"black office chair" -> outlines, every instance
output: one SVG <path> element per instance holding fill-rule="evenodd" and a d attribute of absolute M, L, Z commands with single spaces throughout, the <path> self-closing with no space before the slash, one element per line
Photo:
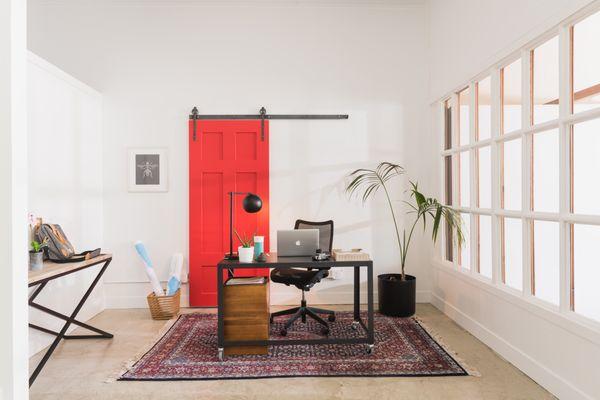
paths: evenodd
<path fill-rule="evenodd" d="M 306 316 L 310 317 L 323 326 L 322 330 L 323 334 L 329 334 L 329 324 L 317 314 L 323 314 L 327 315 L 330 322 L 335 321 L 335 315 L 334 311 L 311 307 L 307 307 L 304 293 L 321 280 L 329 275 L 328 268 L 308 268 L 304 269 L 290 268 L 276 268 L 272 270 L 270 277 L 273 282 L 286 284 L 286 286 L 293 285 L 302 291 L 301 305 L 292 309 L 285 310 L 272 313 L 269 322 L 273 322 L 274 317 L 293 314 L 279 333 L 283 336 L 287 335 L 287 331 L 296 320 L 301 319 L 304 324 L 306 321 Z M 319 244 L 321 251 L 331 253 L 332 248 L 334 225 L 333 221 L 315 222 L 297 220 L 294 229 L 319 229 Z"/>

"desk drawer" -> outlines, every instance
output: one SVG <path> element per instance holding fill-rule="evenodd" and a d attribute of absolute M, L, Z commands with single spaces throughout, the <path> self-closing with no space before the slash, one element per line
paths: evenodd
<path fill-rule="evenodd" d="M 229 286 L 225 285 L 223 289 L 224 331 L 224 337 L 226 341 L 241 340 L 267 340 L 269 336 L 269 315 L 268 292 L 268 283 L 258 285 L 235 285 Z M 267 354 L 268 350 L 267 346 L 239 346 L 235 347 L 225 347 L 225 355 L 256 354 Z"/>

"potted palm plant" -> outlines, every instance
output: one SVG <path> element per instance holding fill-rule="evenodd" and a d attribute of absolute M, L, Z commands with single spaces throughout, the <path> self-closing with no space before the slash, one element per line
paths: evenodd
<path fill-rule="evenodd" d="M 454 238 L 459 246 L 463 244 L 462 221 L 459 212 L 438 202 L 435 198 L 428 198 L 419 191 L 417 183 L 411 182 L 409 201 L 403 201 L 410 208 L 406 213 L 415 216 L 409 229 L 403 228 L 401 234 L 387 186 L 392 179 L 403 174 L 405 170 L 399 165 L 388 162 L 382 162 L 374 169 L 358 169 L 349 174 L 349 182 L 345 190 L 351 197 L 360 191 L 363 203 L 364 203 L 381 189 L 385 194 L 395 229 L 395 233 L 400 255 L 401 273 L 382 274 L 378 276 L 378 297 L 379 311 L 383 314 L 390 316 L 408 317 L 415 313 L 416 291 L 416 278 L 405 273 L 405 269 L 408 251 L 416 226 L 422 221 L 424 231 L 427 227 L 427 219 L 433 219 L 432 238 L 435 244 L 439 231 L 440 223 L 444 220 L 448 228 L 455 232 Z"/>

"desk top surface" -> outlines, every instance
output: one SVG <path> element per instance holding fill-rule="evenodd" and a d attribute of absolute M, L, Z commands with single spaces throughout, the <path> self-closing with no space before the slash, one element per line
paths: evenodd
<path fill-rule="evenodd" d="M 28 284 L 31 285 L 45 280 L 64 275 L 104 262 L 112 258 L 112 254 L 103 254 L 94 258 L 80 262 L 66 263 L 56 263 L 49 261 L 45 261 L 43 269 L 39 271 L 29 271 L 28 276 Z"/>
<path fill-rule="evenodd" d="M 227 268 L 227 267 L 244 268 L 257 268 L 264 267 L 268 268 L 281 267 L 307 267 L 318 268 L 343 267 L 366 266 L 372 266 L 372 260 L 354 261 L 336 261 L 332 259 L 325 261 L 314 261 L 311 256 L 299 257 L 278 257 L 277 253 L 272 252 L 268 254 L 266 262 L 259 262 L 255 261 L 251 263 L 241 263 L 237 260 L 222 260 L 219 262 L 219 266 Z"/>

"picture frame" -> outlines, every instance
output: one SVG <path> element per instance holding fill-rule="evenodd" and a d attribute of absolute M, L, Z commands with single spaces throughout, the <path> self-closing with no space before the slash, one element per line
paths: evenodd
<path fill-rule="evenodd" d="M 168 192 L 168 153 L 166 148 L 128 148 L 128 188 L 129 192 Z"/>

